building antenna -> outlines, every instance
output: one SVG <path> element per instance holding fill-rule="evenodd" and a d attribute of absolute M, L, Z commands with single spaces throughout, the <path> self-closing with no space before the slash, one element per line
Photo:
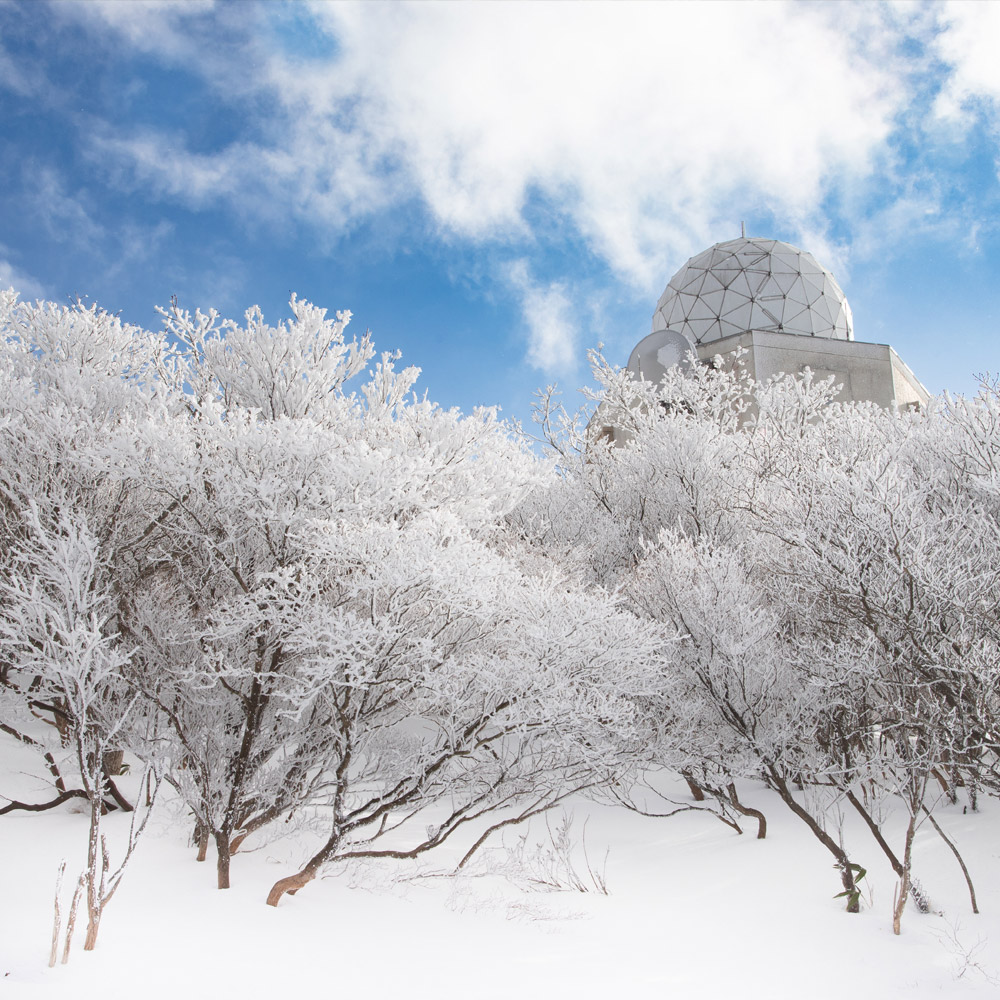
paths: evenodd
<path fill-rule="evenodd" d="M 741 221 L 741 237 L 746 239 L 746 235 L 745 222 Z"/>

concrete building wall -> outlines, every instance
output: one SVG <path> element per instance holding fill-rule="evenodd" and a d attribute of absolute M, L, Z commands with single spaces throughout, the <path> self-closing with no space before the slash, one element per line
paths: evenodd
<path fill-rule="evenodd" d="M 929 399 L 929 394 L 902 359 L 890 348 L 890 352 L 897 407 L 901 409 L 925 406 Z"/>
<path fill-rule="evenodd" d="M 928 403 L 929 394 L 891 347 L 886 345 L 773 332 L 750 331 L 698 346 L 698 357 L 705 362 L 717 355 L 730 356 L 741 347 L 747 351 L 744 361 L 754 379 L 763 382 L 781 373 L 798 374 L 808 367 L 820 378 L 832 377 L 841 388 L 837 399 L 844 401 L 871 401 L 883 407 L 893 406 L 899 409 Z"/>

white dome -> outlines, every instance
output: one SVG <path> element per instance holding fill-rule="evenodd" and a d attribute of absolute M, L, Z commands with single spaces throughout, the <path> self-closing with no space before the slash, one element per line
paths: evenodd
<path fill-rule="evenodd" d="M 694 352 L 695 345 L 688 337 L 675 330 L 659 330 L 648 335 L 632 350 L 626 367 L 634 377 L 658 384 L 671 366 L 677 366 L 686 371 L 690 366 L 689 352 Z"/>
<path fill-rule="evenodd" d="M 652 331 L 676 330 L 700 345 L 751 330 L 776 332 L 853 341 L 853 321 L 849 304 L 832 274 L 806 252 L 777 240 L 743 237 L 714 245 L 689 260 L 668 283 L 653 316 Z"/>

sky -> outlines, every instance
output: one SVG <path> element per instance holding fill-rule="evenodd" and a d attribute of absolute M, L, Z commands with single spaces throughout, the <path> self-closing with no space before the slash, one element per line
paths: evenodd
<path fill-rule="evenodd" d="M 588 379 L 587 350 L 598 345 L 618 365 L 646 332 L 666 281 L 696 252 L 740 234 L 778 238 L 808 250 L 834 272 L 853 309 L 856 339 L 891 344 L 931 392 L 976 392 L 978 374 L 1000 367 L 1000 3 L 337 3 L 0 0 L 0 286 L 65 304 L 81 297 L 144 327 L 158 326 L 157 305 L 210 308 L 235 318 L 257 303 L 272 323 L 289 317 L 289 294 L 354 314 L 349 332 L 372 331 L 376 347 L 423 369 L 419 387 L 443 406 L 499 405 L 506 416 L 527 420 L 534 389 L 557 381 L 570 401 Z"/>

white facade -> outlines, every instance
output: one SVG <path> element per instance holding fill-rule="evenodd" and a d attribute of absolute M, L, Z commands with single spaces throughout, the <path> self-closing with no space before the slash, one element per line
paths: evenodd
<path fill-rule="evenodd" d="M 707 361 L 719 355 L 724 359 L 741 347 L 747 352 L 741 361 L 755 380 L 763 382 L 781 373 L 800 373 L 808 367 L 819 378 L 832 377 L 839 388 L 837 399 L 841 401 L 870 401 L 884 407 L 893 406 L 900 410 L 927 404 L 930 395 L 891 346 L 867 342 L 826 340 L 817 342 L 795 335 L 756 331 L 748 331 L 699 347 L 697 351 L 700 360 Z"/>

